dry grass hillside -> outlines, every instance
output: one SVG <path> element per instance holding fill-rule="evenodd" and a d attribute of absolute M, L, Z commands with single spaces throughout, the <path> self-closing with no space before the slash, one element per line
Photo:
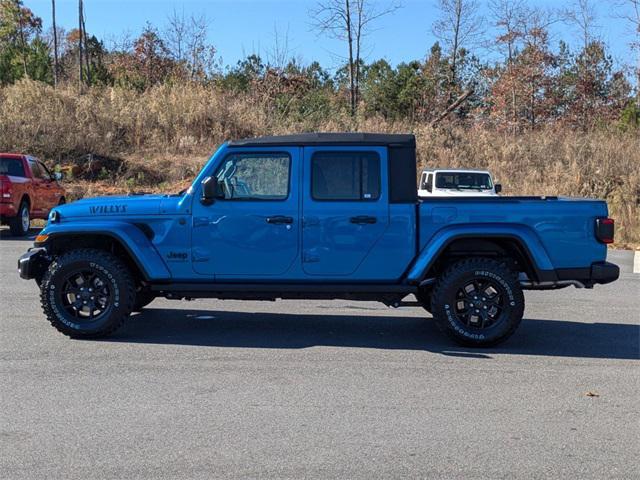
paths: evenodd
<path fill-rule="evenodd" d="M 289 132 L 351 130 L 353 124 L 348 115 L 336 115 L 321 121 L 316 118 L 291 120 L 273 113 L 269 105 L 200 85 L 176 86 L 165 84 L 140 92 L 130 89 L 94 87 L 80 97 L 73 88 L 53 88 L 40 82 L 23 81 L 0 89 L 0 151 L 21 151 L 39 155 L 51 168 L 63 168 L 73 174 L 65 181 L 76 196 L 133 191 L 174 191 L 188 183 L 215 147 L 226 139 Z M 413 132 L 417 135 L 419 159 L 422 166 L 475 167 L 490 169 L 503 185 L 505 195 L 565 195 L 603 198 L 609 202 L 611 214 L 618 221 L 617 238 L 619 244 L 640 244 L 640 138 L 637 131 L 624 132 L 612 127 L 585 132 L 559 127 L 551 127 L 514 135 L 482 127 L 447 124 L 435 130 L 427 125 L 398 122 L 390 123 L 377 118 L 359 120 L 358 130 L 385 132 Z"/>

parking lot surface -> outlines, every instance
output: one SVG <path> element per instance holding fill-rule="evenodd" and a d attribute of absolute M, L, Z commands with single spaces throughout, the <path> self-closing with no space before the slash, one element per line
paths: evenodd
<path fill-rule="evenodd" d="M 256 478 L 640 478 L 640 274 L 633 274 L 634 252 L 612 251 L 608 259 L 622 266 L 621 280 L 589 291 L 569 288 L 553 292 L 526 292 L 525 319 L 515 336 L 497 348 L 477 350 L 458 347 L 440 334 L 426 312 L 419 308 L 391 309 L 377 303 L 337 301 L 244 302 L 205 300 L 182 302 L 159 299 L 131 319 L 113 338 L 97 341 L 70 340 L 51 328 L 42 315 L 36 284 L 18 279 L 15 260 L 32 242 L 10 239 L 3 229 L 0 239 L 0 477 L 4 479 L 63 478 L 79 479 Z"/>

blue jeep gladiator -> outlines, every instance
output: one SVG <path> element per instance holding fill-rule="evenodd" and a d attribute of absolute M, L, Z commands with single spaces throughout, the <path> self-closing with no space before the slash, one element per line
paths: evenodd
<path fill-rule="evenodd" d="M 613 242 L 613 224 L 604 201 L 550 197 L 448 197 L 417 200 L 415 136 L 409 135 L 330 133 L 255 138 L 228 142 L 217 150 L 187 190 L 176 195 L 139 195 L 83 199 L 54 209 L 32 248 L 19 259 L 20 277 L 38 281 L 43 310 L 50 323 L 65 335 L 78 338 L 103 336 L 114 332 L 133 311 L 140 310 L 157 296 L 173 299 L 209 298 L 260 300 L 291 299 L 327 299 L 376 300 L 390 306 L 419 305 L 431 313 L 440 328 L 459 343 L 469 346 L 495 345 L 512 335 L 521 321 L 524 309 L 523 289 L 556 289 L 571 285 L 589 288 L 618 279 L 619 267 L 605 261 L 608 243 Z M 418 302 L 402 301 L 412 293 Z"/>

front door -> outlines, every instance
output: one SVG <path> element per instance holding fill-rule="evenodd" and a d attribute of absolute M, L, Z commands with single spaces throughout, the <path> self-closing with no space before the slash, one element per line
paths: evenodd
<path fill-rule="evenodd" d="M 50 200 L 50 189 L 48 185 L 48 180 L 46 173 L 42 168 L 40 163 L 36 159 L 29 158 L 29 165 L 33 175 L 32 186 L 33 184 L 33 190 L 31 210 L 33 216 L 40 217 L 46 214 Z"/>
<path fill-rule="evenodd" d="M 46 212 L 58 205 L 60 198 L 60 192 L 56 181 L 51 173 L 43 163 L 39 161 L 37 161 L 39 168 L 42 181 L 43 190 L 41 191 L 46 202 L 43 207 Z"/>
<path fill-rule="evenodd" d="M 304 152 L 303 237 L 303 269 L 306 274 L 330 277 L 344 277 L 355 273 L 360 265 L 387 228 L 389 223 L 388 191 L 386 187 L 387 171 L 387 149 L 382 147 L 305 147 Z"/>
<path fill-rule="evenodd" d="M 271 148 L 256 150 L 241 150 L 230 152 L 218 165 L 213 175 L 222 187 L 224 198 L 218 199 L 209 205 L 202 204 L 198 198 L 194 199 L 192 257 L 194 269 L 197 273 L 230 279 L 258 279 L 262 277 L 283 275 L 293 265 L 298 255 L 299 243 L 299 201 L 298 172 L 300 165 L 300 147 L 289 148 Z"/>

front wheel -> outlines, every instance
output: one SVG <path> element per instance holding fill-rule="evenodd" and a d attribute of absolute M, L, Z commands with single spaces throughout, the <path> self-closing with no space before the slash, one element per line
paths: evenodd
<path fill-rule="evenodd" d="M 489 258 L 469 258 L 455 263 L 446 270 L 437 281 L 431 299 L 432 312 L 438 327 L 458 343 L 465 346 L 484 347 L 495 345 L 504 341 L 513 334 L 521 322 L 524 311 L 524 296 L 515 273 L 508 268 L 506 264 Z"/>
<path fill-rule="evenodd" d="M 150 292 L 142 291 L 138 291 L 135 298 L 133 310 L 135 313 L 140 311 L 154 300 L 157 297 Z"/>
<path fill-rule="evenodd" d="M 53 261 L 42 279 L 41 288 L 41 302 L 44 313 L 51 324 L 62 333 L 73 338 L 94 338 L 109 335 L 121 326 L 132 311 L 135 298 L 134 281 L 126 266 L 115 256 L 108 252 L 94 249 L 77 249 L 63 254 Z"/>

